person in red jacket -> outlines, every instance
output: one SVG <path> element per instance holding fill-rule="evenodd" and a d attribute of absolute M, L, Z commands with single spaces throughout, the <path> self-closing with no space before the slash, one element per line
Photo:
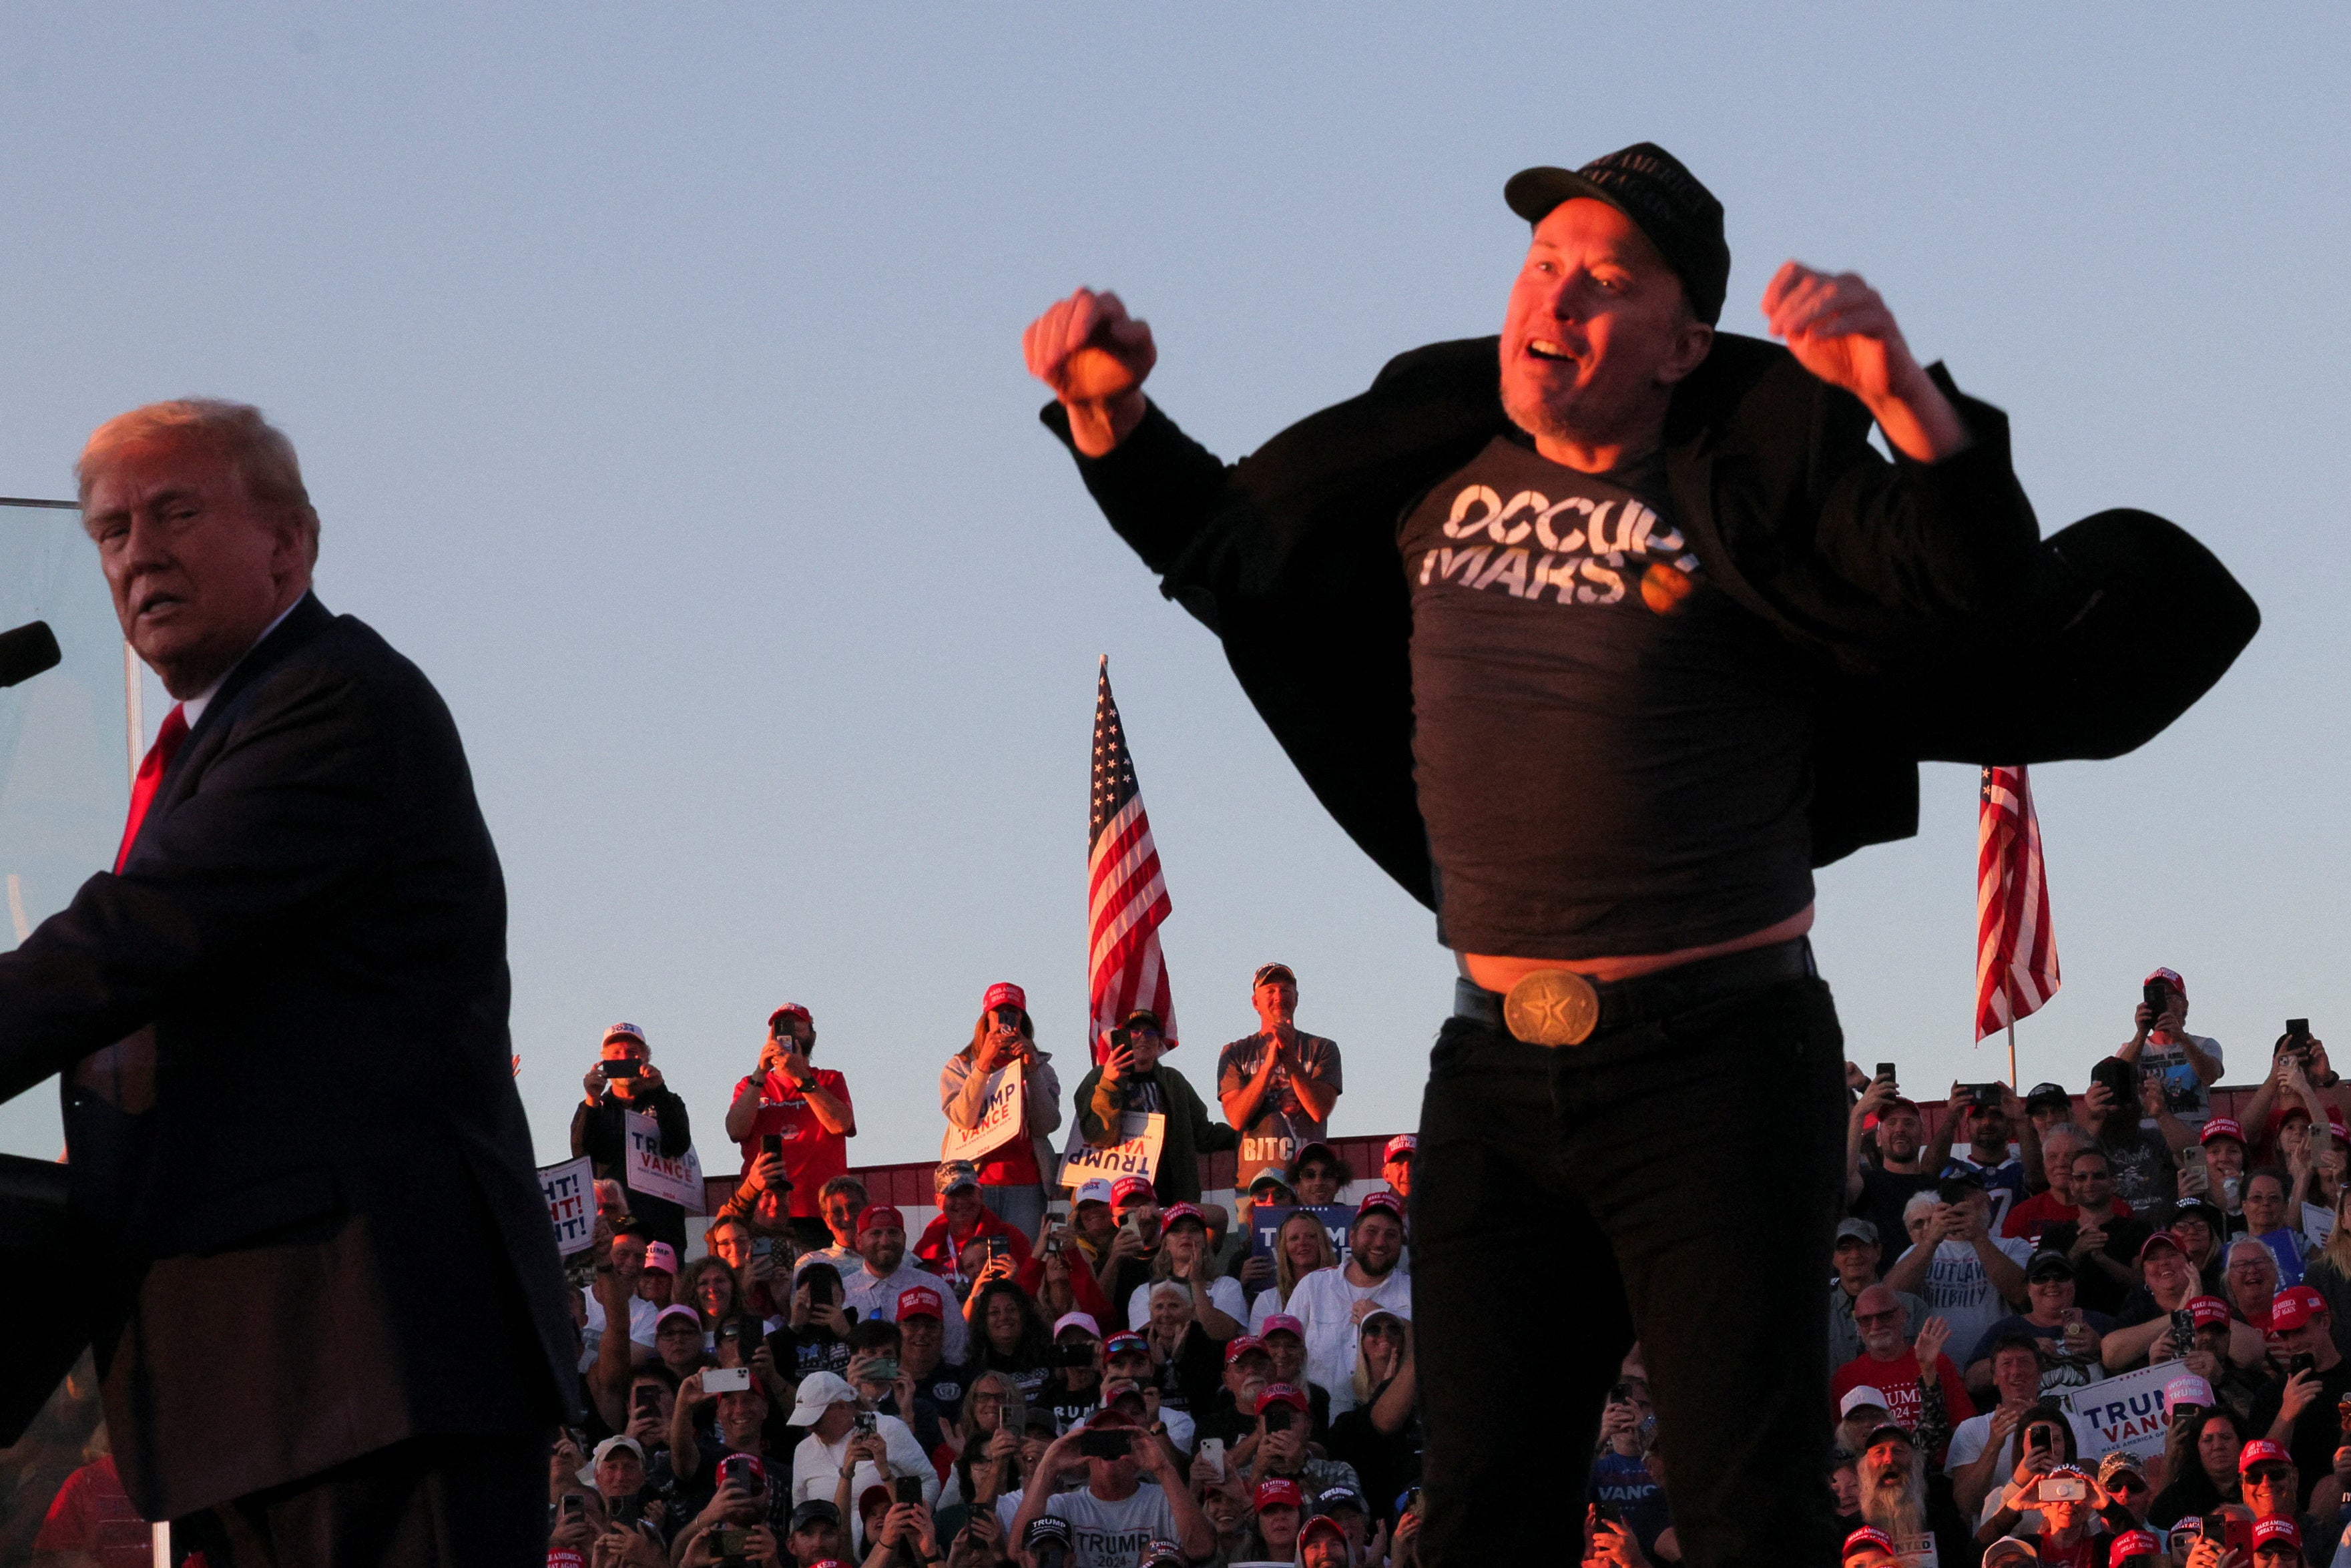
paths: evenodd
<path fill-rule="evenodd" d="M 941 1211 L 925 1229 L 912 1250 L 918 1266 L 958 1284 L 975 1281 L 989 1257 L 965 1258 L 966 1249 L 1001 1238 L 1002 1247 L 989 1251 L 1010 1258 L 1013 1274 L 1029 1264 L 1032 1251 L 1028 1238 L 986 1207 L 977 1171 L 971 1161 L 942 1161 L 934 1177 Z"/>

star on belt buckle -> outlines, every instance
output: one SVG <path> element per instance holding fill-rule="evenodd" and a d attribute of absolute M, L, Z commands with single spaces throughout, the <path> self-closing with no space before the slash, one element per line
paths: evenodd
<path fill-rule="evenodd" d="M 1503 1002 L 1504 1022 L 1513 1036 L 1524 1041 L 1552 1047 L 1580 1044 L 1593 1034 L 1600 1019 L 1600 1003 L 1595 987 L 1584 975 L 1568 970 L 1540 970 L 1522 977 L 1509 991 Z"/>

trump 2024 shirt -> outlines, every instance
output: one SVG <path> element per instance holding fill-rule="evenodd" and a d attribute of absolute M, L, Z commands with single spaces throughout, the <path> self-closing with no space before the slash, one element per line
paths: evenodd
<path fill-rule="evenodd" d="M 1438 879 L 1440 936 L 1457 950 L 1558 960 L 1660 952 L 1745 936 L 1800 912 L 1810 904 L 1810 680 L 1779 632 L 1719 590 L 1667 512 L 1661 455 L 1631 471 L 1590 476 L 1545 460 L 1517 433 L 1496 437 L 1471 463 L 1439 483 L 1405 515 L 1397 538 L 1411 601 L 1416 782 Z"/>

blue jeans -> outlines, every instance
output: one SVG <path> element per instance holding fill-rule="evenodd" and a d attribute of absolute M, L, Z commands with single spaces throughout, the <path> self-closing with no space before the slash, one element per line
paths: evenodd
<path fill-rule="evenodd" d="M 1673 1521 L 1690 1568 L 1834 1562 L 1823 1280 L 1842 1193 L 1844 1109 L 1843 1039 L 1826 985 L 1799 976 L 1758 984 L 1653 1021 L 1603 1031 L 1580 1046 L 1544 1049 L 1469 1018 L 1448 1019 L 1432 1052 L 1412 1202 L 1416 1354 L 1427 1444 L 1421 1563 L 1429 1568 L 1576 1560 L 1586 1477 L 1606 1396 L 1636 1337 L 1650 1380 Z"/>
<path fill-rule="evenodd" d="M 983 1186 L 980 1190 L 985 1207 L 1006 1223 L 1021 1231 L 1033 1243 L 1038 1238 L 1046 1212 L 1046 1201 L 1041 1186 L 1032 1183 L 1019 1186 Z"/>

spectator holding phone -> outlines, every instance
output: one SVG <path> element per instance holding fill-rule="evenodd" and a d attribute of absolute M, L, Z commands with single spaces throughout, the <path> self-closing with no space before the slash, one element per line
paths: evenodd
<path fill-rule="evenodd" d="M 1010 1272 L 1027 1265 L 1031 1253 L 1029 1238 L 985 1206 L 977 1167 L 967 1160 L 939 1162 L 933 1177 L 941 1212 L 931 1220 L 913 1248 L 912 1254 L 921 1268 L 967 1290 L 985 1268 L 966 1269 L 966 1258 L 976 1242 L 981 1245 L 986 1261 L 1008 1257 Z"/>
<path fill-rule="evenodd" d="M 1023 1539 L 1031 1521 L 1046 1513 L 1067 1521 L 1071 1533 L 1071 1568 L 1135 1568 L 1151 1541 L 1176 1540 L 1189 1562 L 1205 1562 L 1215 1553 L 1217 1536 L 1168 1453 L 1122 1410 L 1105 1409 L 1094 1415 L 1083 1427 L 1057 1438 L 1045 1451 L 1009 1534 Z M 1087 1485 L 1074 1492 L 1058 1490 L 1061 1477 L 1081 1463 L 1087 1470 Z M 1147 1489 L 1139 1485 L 1144 1471 L 1160 1484 Z"/>
<path fill-rule="evenodd" d="M 2220 1080 L 2223 1070 L 2221 1048 L 2216 1040 L 2186 1032 L 2188 1004 L 2184 979 L 2173 969 L 2159 967 L 2145 977 L 2142 998 L 2134 1010 L 2134 1035 L 2116 1050 L 2115 1056 L 2154 1076 L 2161 1087 L 2165 1111 L 2187 1125 L 2199 1126 L 2210 1115 L 2210 1088 Z"/>
<path fill-rule="evenodd" d="M 2128 1294 L 2115 1314 L 2116 1325 L 2101 1341 L 2100 1359 L 2110 1375 L 2152 1361 L 2179 1359 L 2193 1350 L 2197 1325 L 2215 1312 L 2224 1322 L 2228 1318 L 2228 1303 L 2201 1296 L 2201 1279 L 2178 1239 L 2168 1231 L 2156 1231 L 2142 1244 L 2138 1260 L 2143 1283 Z M 2240 1364 L 2258 1364 L 2262 1354 L 2262 1333 L 2248 1322 L 2231 1324 L 2227 1355 Z M 2259 1304 L 2265 1318 L 2269 1303 Z"/>
<path fill-rule="evenodd" d="M 1954 1082 L 1946 1103 L 1947 1115 L 1934 1138 L 1927 1163 L 1943 1176 L 1972 1174 L 1992 1201 L 1991 1228 L 2003 1232 L 2008 1213 L 2027 1196 L 2027 1172 L 2011 1140 L 2015 1124 L 2023 1119 L 2023 1106 L 2008 1084 L 1999 1083 L 1969 1086 Z M 1964 1135 L 1968 1152 L 1955 1155 L 1954 1143 Z"/>
<path fill-rule="evenodd" d="M 1584 1500 L 1604 1519 L 1618 1521 L 1632 1532 L 1644 1553 L 1650 1551 L 1658 1535 L 1671 1524 L 1665 1490 L 1646 1464 L 1654 1427 L 1646 1385 L 1642 1380 L 1625 1379 L 1614 1385 L 1603 1408 L 1599 1444 L 1587 1478 Z"/>
<path fill-rule="evenodd" d="M 1247 1332 L 1261 1335 L 1268 1318 L 1288 1312 L 1290 1301 L 1300 1281 L 1318 1271 L 1336 1267 L 1338 1257 L 1322 1220 L 1310 1213 L 1299 1212 L 1286 1217 L 1274 1235 L 1272 1249 L 1273 1276 L 1271 1285 L 1259 1292 L 1250 1305 Z"/>
<path fill-rule="evenodd" d="M 1056 1168 L 1049 1137 L 1061 1124 L 1061 1086 L 1049 1054 L 1037 1049 L 1023 989 L 1001 981 L 987 988 L 971 1041 L 947 1061 L 939 1082 L 942 1107 L 951 1129 L 971 1131 L 981 1125 L 996 1075 L 1017 1063 L 1021 1071 L 1021 1093 L 1017 1120 L 1002 1141 L 977 1156 L 980 1197 L 989 1210 L 1019 1234 L 1035 1235 L 1045 1216 L 1044 1173 Z"/>
<path fill-rule="evenodd" d="M 583 1078 L 584 1100 L 575 1110 L 570 1129 L 570 1154 L 590 1157 L 596 1177 L 621 1182 L 630 1213 L 658 1240 L 681 1252 L 687 1247 L 683 1208 L 674 1201 L 627 1186 L 628 1148 L 625 1116 L 634 1113 L 653 1116 L 659 1134 L 659 1152 L 665 1157 L 678 1157 L 692 1149 L 688 1108 L 649 1061 L 649 1045 L 643 1030 L 636 1024 L 620 1021 L 604 1030 L 598 1061 Z"/>
<path fill-rule="evenodd" d="M 935 1538 L 931 1510 L 924 1504 L 893 1500 L 883 1516 L 879 1529 L 872 1533 L 870 1548 L 861 1568 L 892 1568 L 892 1564 L 935 1564 L 943 1561 Z"/>
<path fill-rule="evenodd" d="M 1926 1164 L 1923 1123 L 1916 1103 L 1899 1094 L 1889 1063 L 1880 1063 L 1880 1075 L 1871 1081 L 1848 1112 L 1845 1199 L 1849 1212 L 1870 1220 L 1883 1239 L 1907 1233 L 1902 1216 L 1912 1196 L 1937 1188 L 1939 1166 Z M 1875 1132 L 1876 1158 L 1865 1158 L 1865 1141 Z"/>
<path fill-rule="evenodd" d="M 846 1080 L 839 1071 L 810 1065 L 817 1037 L 809 1009 L 789 1002 L 771 1013 L 757 1069 L 737 1083 L 726 1117 L 726 1132 L 740 1146 L 746 1176 L 763 1155 L 778 1157 L 789 1193 L 786 1202 L 792 1228 L 801 1245 L 814 1249 L 834 1240 L 818 1213 L 818 1194 L 825 1183 L 847 1170 L 846 1140 L 856 1135 L 854 1113 Z"/>
<path fill-rule="evenodd" d="M 793 1453 L 790 1490 L 794 1503 L 825 1498 L 848 1513 L 842 1494 L 853 1499 L 873 1486 L 887 1486 L 893 1476 L 921 1477 L 924 1504 L 935 1504 L 940 1489 L 937 1475 L 907 1425 L 898 1417 L 861 1409 L 854 1391 L 845 1380 L 831 1373 L 816 1373 L 800 1383 L 790 1425 L 808 1432 Z"/>
<path fill-rule="evenodd" d="M 1942 1318 L 1965 1354 L 1998 1319 L 2028 1302 L 2023 1266 L 2032 1255 L 2030 1246 L 2018 1239 L 1992 1236 L 1990 1228 L 1991 1203 L 1972 1172 L 1941 1177 L 1937 1189 L 1937 1205 L 1926 1240 L 1912 1244 L 1887 1272 L 1885 1282 L 1891 1290 L 1914 1291 L 1925 1299 L 1931 1312 Z"/>
<path fill-rule="evenodd" d="M 1071 1311 L 1058 1318 L 1052 1326 L 1054 1368 L 1036 1396 L 1035 1404 L 1053 1414 L 1055 1437 L 1079 1425 L 1101 1404 L 1100 1390 L 1102 1381 L 1101 1331 L 1099 1320 L 1082 1311 Z"/>
<path fill-rule="evenodd" d="M 723 1500 L 729 1479 L 757 1474 L 760 1484 L 738 1486 L 737 1491 L 755 1493 L 758 1507 L 749 1517 L 734 1520 L 739 1525 L 765 1522 L 780 1534 L 788 1528 L 789 1510 L 784 1457 L 771 1450 L 766 1433 L 771 1407 L 767 1391 L 757 1380 L 715 1367 L 685 1379 L 679 1388 L 669 1433 L 670 1468 L 676 1478 L 681 1509 L 698 1522 L 715 1522 L 719 1513 L 742 1511 L 739 1500 Z M 750 1465 L 728 1462 L 747 1457 Z"/>
<path fill-rule="evenodd" d="M 2074 1262 L 2062 1251 L 2047 1249 L 2034 1254 L 2027 1265 L 2028 1312 L 1998 1320 L 1970 1352 L 1964 1377 L 1972 1396 L 1990 1389 L 1999 1381 L 1994 1361 L 1999 1345 L 2013 1337 L 2022 1336 L 2034 1343 L 2038 1364 L 2038 1391 L 2053 1391 L 2086 1385 L 2105 1376 L 2098 1359 L 2103 1336 L 2116 1325 L 2113 1317 L 2078 1307 Z"/>
<path fill-rule="evenodd" d="M 2279 1445 L 2302 1478 L 2295 1501 L 2297 1511 L 2308 1508 L 2312 1490 L 2321 1479 L 2334 1475 L 2335 1450 L 2342 1446 L 2346 1426 L 2341 1405 L 2351 1390 L 2351 1364 L 2336 1347 L 2332 1332 L 2332 1314 L 2324 1298 L 2305 1284 L 2287 1288 L 2277 1295 L 2270 1314 L 2272 1343 L 2284 1372 L 2256 1398 L 2250 1420 L 2250 1435 Z"/>
<path fill-rule="evenodd" d="M 849 1336 L 860 1314 L 845 1304 L 843 1281 L 829 1263 L 810 1262 L 797 1269 L 784 1322 L 767 1336 L 770 1354 L 782 1376 L 795 1385 L 816 1372 L 844 1373 L 850 1357 Z"/>
<path fill-rule="evenodd" d="M 2054 1404 L 2043 1402 L 2041 1392 L 2042 1364 L 2037 1343 L 2028 1334 L 2010 1333 L 2000 1339 L 1990 1358 L 1997 1403 L 1990 1409 L 1959 1423 L 1950 1438 L 1944 1463 L 1956 1503 L 1964 1516 L 1975 1518 L 2002 1479 L 2018 1479 L 2078 1450 L 2079 1434 Z"/>
<path fill-rule="evenodd" d="M 1027 1400 L 1015 1379 L 1008 1373 L 991 1370 L 976 1373 L 965 1396 L 950 1445 L 955 1454 L 941 1496 L 942 1508 L 963 1504 L 976 1511 L 995 1509 L 1003 1495 L 1022 1486 L 1021 1445 L 1025 1430 Z"/>
<path fill-rule="evenodd" d="M 1149 1284 L 1162 1239 L 1159 1200 L 1154 1183 L 1139 1176 L 1120 1176 L 1111 1186 L 1111 1213 L 1115 1225 L 1098 1268 L 1098 1281 L 1107 1300 L 1116 1304 L 1127 1301 L 1136 1288 Z"/>
<path fill-rule="evenodd" d="M 2152 1224 L 2162 1218 L 2178 1195 L 2178 1152 L 2198 1144 L 2197 1134 L 2168 1111 L 2162 1081 L 2128 1061 L 2110 1056 L 2094 1066 L 2085 1102 L 2093 1144 L 2108 1156 L 2116 1195 L 2129 1206 L 2135 1216 Z"/>
<path fill-rule="evenodd" d="M 1162 1145 L 1152 1182 L 1158 1202 L 1200 1201 L 1199 1156 L 1237 1148 L 1240 1135 L 1229 1125 L 1212 1122 L 1200 1097 L 1181 1073 L 1165 1065 L 1161 1058 L 1169 1047 L 1155 1012 L 1138 1008 L 1111 1034 L 1109 1052 L 1080 1082 L 1074 1097 L 1080 1137 L 1089 1147 L 1110 1148 L 1122 1142 L 1126 1113 L 1160 1114 L 1165 1118 Z M 1113 1301 L 1123 1299 L 1124 1291 L 1103 1282 Z"/>
<path fill-rule="evenodd" d="M 2041 1521 L 2038 1530 L 2015 1530 L 2016 1538 L 2034 1547 L 2040 1563 L 2107 1563 L 2110 1558 L 2114 1536 L 2103 1528 L 2098 1511 L 2109 1501 L 2095 1478 L 2080 1466 L 2070 1462 L 2054 1466 L 2031 1479 L 2012 1482 L 2004 1490 L 2001 1511 L 1978 1531 L 1978 1539 L 1988 1542 L 2011 1532 L 1999 1522 L 2027 1511 L 2038 1512 Z"/>
<path fill-rule="evenodd" d="M 2241 1124 L 2235 1118 L 2215 1115 L 2207 1119 L 2199 1134 L 2204 1169 L 2200 1174 L 2191 1166 L 2181 1173 L 2182 1194 L 2207 1197 L 2228 1220 L 2234 1220 L 2241 1215 L 2242 1185 L 2248 1161 L 2248 1146 Z M 2191 1189 L 2201 1186 L 2201 1193 Z"/>

